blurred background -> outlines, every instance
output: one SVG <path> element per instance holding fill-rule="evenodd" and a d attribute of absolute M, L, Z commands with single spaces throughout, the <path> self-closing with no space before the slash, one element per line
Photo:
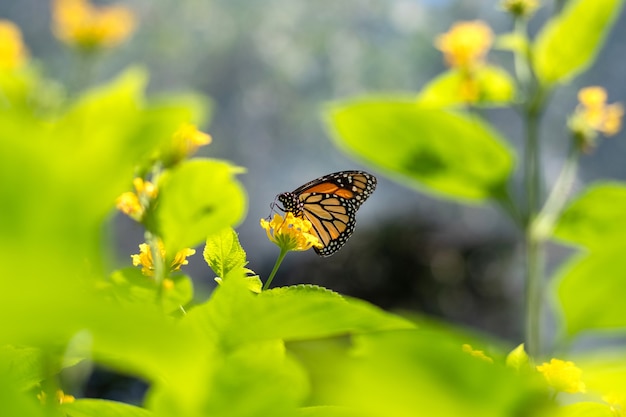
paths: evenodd
<path fill-rule="evenodd" d="M 362 169 L 377 173 L 333 148 L 323 121 L 323 108 L 330 102 L 370 93 L 393 92 L 414 93 L 445 68 L 441 53 L 434 48 L 432 40 L 458 20 L 485 20 L 498 35 L 511 30 L 512 21 L 495 0 L 276 0 L 256 1 L 232 0 L 128 0 L 120 2 L 135 11 L 139 26 L 129 41 L 100 55 L 91 76 L 94 85 L 110 79 L 126 67 L 139 64 L 150 71 L 149 94 L 192 91 L 208 97 L 212 104 L 211 122 L 201 128 L 213 136 L 213 144 L 200 150 L 199 155 L 228 159 L 248 170 L 240 177 L 249 194 L 248 218 L 237 228 L 251 267 L 265 281 L 279 252 L 259 226 L 259 219 L 269 215 L 269 205 L 278 193 L 292 190 L 315 177 L 339 170 Z M 356 232 L 346 246 L 332 258 L 319 258 L 312 252 L 289 254 L 273 285 L 312 283 L 368 300 L 388 310 L 420 312 L 441 317 L 517 342 L 521 341 L 523 292 L 520 236 L 513 226 L 494 206 L 464 206 L 411 190 L 380 176 L 377 191 L 359 211 Z M 581 86 L 600 85 L 609 91 L 609 102 L 626 102 L 626 32 L 626 17 L 622 14 L 591 70 L 555 92 L 543 121 L 542 140 L 545 179 L 549 185 L 556 177 L 569 142 L 564 122 L 576 105 L 576 93 Z M 32 55 L 47 76 L 71 87 L 80 75 L 80 64 L 70 49 L 51 36 L 51 3 L 43 0 L 0 0 L 0 17 L 18 23 Z M 582 158 L 577 187 L 601 179 L 626 180 L 626 137 L 623 133 L 603 142 L 592 154 Z M 143 239 L 143 231 L 135 222 L 116 212 L 111 219 L 114 239 L 116 267 L 127 266 Z M 521 151 L 521 121 L 513 109 L 493 109 L 486 112 L 486 116 L 509 141 L 511 147 Z M 215 284 L 200 249 L 184 269 L 194 278 L 199 299 L 205 299 Z M 553 11 L 553 2 L 546 1 L 529 26 L 533 34 Z M 570 253 L 566 248 L 549 246 L 551 270 Z M 511 54 L 494 50 L 488 60 L 511 69 Z M 112 3 L 94 0 L 98 6 Z"/>

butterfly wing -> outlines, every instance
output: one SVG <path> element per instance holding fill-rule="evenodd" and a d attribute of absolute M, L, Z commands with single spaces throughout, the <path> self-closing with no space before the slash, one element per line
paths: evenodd
<path fill-rule="evenodd" d="M 377 182 L 374 176 L 362 171 L 342 171 L 321 177 L 306 184 L 293 191 L 290 195 L 298 197 L 298 210 L 288 210 L 304 217 L 312 223 L 313 230 L 322 244 L 323 248 L 314 248 L 317 254 L 324 257 L 332 255 L 343 246 L 354 231 L 356 220 L 355 215 L 359 207 L 371 194 L 374 190 Z"/>

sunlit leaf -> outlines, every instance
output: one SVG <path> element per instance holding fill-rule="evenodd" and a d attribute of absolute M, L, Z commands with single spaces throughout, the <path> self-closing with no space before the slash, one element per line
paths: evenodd
<path fill-rule="evenodd" d="M 174 253 L 182 248 L 195 246 L 201 242 L 205 241 L 207 237 L 241 221 L 246 209 L 246 197 L 243 189 L 234 176 L 242 170 L 222 161 L 203 159 L 195 159 L 180 164 L 159 182 L 159 196 L 156 211 L 156 220 L 166 248 L 166 253 Z"/>
<path fill-rule="evenodd" d="M 237 233 L 232 229 L 229 228 L 210 236 L 207 240 L 203 254 L 205 260 L 218 277 L 222 278 L 226 277 L 229 272 L 235 268 L 243 268 L 246 264 L 246 254 L 239 241 Z"/>
<path fill-rule="evenodd" d="M 592 250 L 601 249 L 609 246 L 620 245 L 626 248 L 626 243 L 623 238 L 626 234 L 626 224 L 624 217 L 626 210 L 626 185 L 622 183 L 600 183 L 588 188 L 568 206 L 559 219 L 555 232 L 555 237 L 560 240 L 569 243 L 577 244 Z"/>
<path fill-rule="evenodd" d="M 555 416 L 558 417 L 615 417 L 616 415 L 607 404 L 588 402 L 578 402 L 580 403 L 569 404 L 562 407 L 555 411 Z"/>
<path fill-rule="evenodd" d="M 73 402 L 64 404 L 60 408 L 71 417 L 92 417 L 96 416 L 101 417 L 150 417 L 154 415 L 151 412 L 143 408 L 119 402 L 106 400 L 94 399 L 79 399 Z"/>
<path fill-rule="evenodd" d="M 557 277 L 557 292 L 565 324 L 565 330 L 570 336 L 585 330 L 615 329 L 626 330 L 626 305 L 616 295 L 621 293 L 626 286 L 626 260 L 623 247 L 608 248 L 603 251 L 596 251 L 589 255 L 578 256 L 563 267 Z"/>
<path fill-rule="evenodd" d="M 421 107 L 412 100 L 389 98 L 372 98 L 355 100 L 334 105 L 328 114 L 336 143 L 349 153 L 396 179 L 412 187 L 457 200 L 470 201 L 479 201 L 489 198 L 498 198 L 511 173 L 513 165 L 513 157 L 502 139 L 482 121 L 477 118 L 444 110 Z"/>
<path fill-rule="evenodd" d="M 549 21 L 537 35 L 533 50 L 535 72 L 541 82 L 548 85 L 558 82 L 564 82 L 580 73 L 590 66 L 603 45 L 606 36 L 619 14 L 623 4 L 623 0 L 569 0 L 561 14 Z"/>

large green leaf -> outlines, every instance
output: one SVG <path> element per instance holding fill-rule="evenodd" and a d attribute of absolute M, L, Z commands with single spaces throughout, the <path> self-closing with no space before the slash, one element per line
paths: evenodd
<path fill-rule="evenodd" d="M 532 410 L 543 395 L 542 390 L 536 391 L 532 375 L 518 373 L 504 365 L 502 351 L 491 363 L 462 351 L 462 344 L 469 342 L 461 333 L 419 329 L 379 332 L 353 337 L 356 342 L 355 347 L 341 350 L 337 345 L 321 344 L 293 344 L 288 346 L 311 372 L 313 405 L 331 404 L 346 407 L 369 417 L 384 416 L 404 417 L 419 415 L 445 417 L 469 416 L 492 417 L 519 415 L 533 415 Z M 338 409 L 336 415 L 357 415 Z"/>
<path fill-rule="evenodd" d="M 578 256 L 561 269 L 557 282 L 557 293 L 561 306 L 567 334 L 572 335 L 587 330 L 614 329 L 626 330 L 626 305 L 617 295 L 621 294 L 626 286 L 626 259 L 624 255 L 624 247 L 615 247 L 600 251 L 596 251 L 589 255 Z"/>
<path fill-rule="evenodd" d="M 600 250 L 605 247 L 618 245 L 626 248 L 626 223 L 625 219 L 626 207 L 626 184 L 620 183 L 600 183 L 589 187 L 567 207 L 559 219 L 555 232 L 555 237 L 562 241 L 579 245 L 592 250 Z"/>
<path fill-rule="evenodd" d="M 328 121 L 333 130 L 335 142 L 343 149 L 384 172 L 410 186 L 458 200 L 475 201 L 498 197 L 511 173 L 514 157 L 497 134 L 478 118 L 444 110 L 423 107 L 410 100 L 392 97 L 379 99 L 369 98 L 336 104 L 328 112 Z"/>
<path fill-rule="evenodd" d="M 538 78 L 543 83 L 548 85 L 558 82 L 564 82 L 582 72 L 592 63 L 602 46 L 606 36 L 620 12 L 623 4 L 623 0 L 570 0 L 560 15 L 550 20 L 538 34 L 533 48 L 534 68 Z"/>
<path fill-rule="evenodd" d="M 79 399 L 73 402 L 64 404 L 60 408 L 70 417 L 150 417 L 154 415 L 146 409 L 119 402 L 106 400 L 94 399 Z"/>
<path fill-rule="evenodd" d="M 211 298 L 207 303 L 192 310 L 184 320 L 209 335 L 209 339 L 219 344 L 227 350 L 246 343 L 275 339 L 292 340 L 314 339 L 341 334 L 414 327 L 411 323 L 397 316 L 385 312 L 365 302 L 354 299 L 345 298 L 325 288 L 305 285 L 274 289 L 255 294 L 248 289 L 248 285 L 243 277 L 231 277 L 215 290 Z"/>
<path fill-rule="evenodd" d="M 195 159 L 180 164 L 169 173 L 163 176 L 159 184 L 159 195 L 156 207 L 156 217 L 159 230 L 164 242 L 168 256 L 185 247 L 192 247 L 204 241 L 207 237 L 241 221 L 246 209 L 246 197 L 243 188 L 235 179 L 235 175 L 243 170 L 223 161 L 204 159 Z"/>

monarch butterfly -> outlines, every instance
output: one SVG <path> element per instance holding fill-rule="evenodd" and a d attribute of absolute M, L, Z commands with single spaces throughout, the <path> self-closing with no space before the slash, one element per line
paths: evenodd
<path fill-rule="evenodd" d="M 356 221 L 355 216 L 359 206 L 373 193 L 378 180 L 371 174 L 361 171 L 340 171 L 316 179 L 305 184 L 291 192 L 280 193 L 276 198 L 284 207 L 277 207 L 284 212 L 292 212 L 294 216 L 304 218 L 311 222 L 313 230 L 322 244 L 321 248 L 314 247 L 317 254 L 323 257 L 330 256 L 339 250 L 353 233 Z"/>

